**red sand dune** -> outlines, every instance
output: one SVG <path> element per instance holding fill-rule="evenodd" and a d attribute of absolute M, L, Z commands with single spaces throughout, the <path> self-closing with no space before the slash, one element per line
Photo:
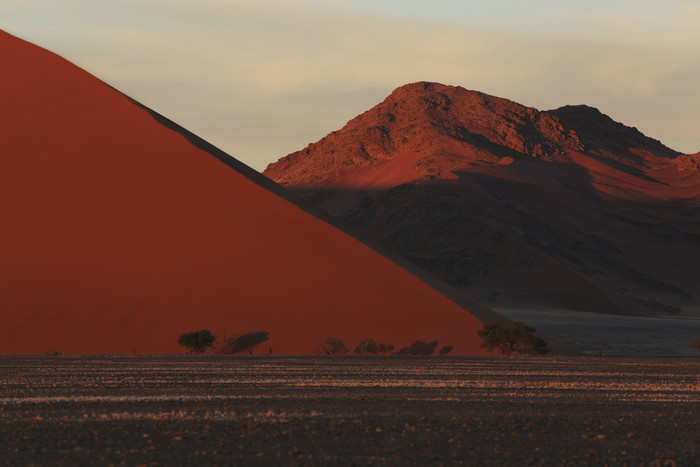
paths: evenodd
<path fill-rule="evenodd" d="M 0 97 L 3 110 L 0 125 L 0 259 L 0 353 L 35 353 L 55 349 L 68 353 L 180 352 L 176 339 L 181 333 L 207 327 L 218 335 L 261 330 L 270 331 L 270 341 L 259 348 L 277 353 L 309 353 L 315 344 L 331 336 L 345 339 L 349 346 L 368 336 L 401 347 L 421 338 L 455 346 L 454 355 L 483 355 L 475 333 L 482 323 L 450 299 L 361 242 L 282 197 L 286 192 L 265 178 L 141 106 L 66 60 L 0 31 Z M 488 314 L 476 304 L 473 309 Z"/>
<path fill-rule="evenodd" d="M 422 82 L 399 87 L 381 103 L 348 122 L 345 127 L 268 166 L 264 174 L 369 235 L 382 244 L 491 306 L 515 307 L 527 305 L 621 314 L 678 313 L 696 308 L 700 294 L 700 264 L 697 260 L 700 230 L 700 156 L 683 155 L 587 106 L 568 106 L 544 112 L 504 99 L 458 87 Z"/>

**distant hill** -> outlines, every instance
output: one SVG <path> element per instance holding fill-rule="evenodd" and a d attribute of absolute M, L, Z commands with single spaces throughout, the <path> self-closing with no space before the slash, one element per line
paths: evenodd
<path fill-rule="evenodd" d="M 491 319 L 494 314 L 474 303 L 469 312 L 455 302 L 473 303 L 458 295 L 447 298 L 414 275 L 331 224 L 336 222 L 313 215 L 313 208 L 243 164 L 56 55 L 0 31 L 0 145 L 0 353 L 39 353 L 53 349 L 66 353 L 156 353 L 182 352 L 176 341 L 181 333 L 207 328 L 217 335 L 263 331 L 269 332 L 269 340 L 255 353 L 311 353 L 315 344 L 331 337 L 344 339 L 349 347 L 368 337 L 400 348 L 420 339 L 454 346 L 454 354 L 483 355 L 476 332 L 482 323 L 472 313 Z"/>
<path fill-rule="evenodd" d="M 268 166 L 264 174 L 385 245 L 402 256 L 493 307 L 506 307 L 527 305 L 616 314 L 678 314 L 698 306 L 700 282 L 700 155 L 683 155 L 587 106 L 568 106 L 551 111 L 539 111 L 502 98 L 437 83 L 419 82 L 400 87 L 382 102 L 319 141 Z"/>

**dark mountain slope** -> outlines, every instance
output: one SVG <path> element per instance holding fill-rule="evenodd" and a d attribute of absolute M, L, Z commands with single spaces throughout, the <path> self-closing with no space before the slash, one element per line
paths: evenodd
<path fill-rule="evenodd" d="M 344 128 L 269 166 L 264 173 L 337 217 L 346 220 L 411 261 L 490 304 L 503 307 L 531 305 L 620 314 L 676 313 L 698 302 L 700 267 L 696 259 L 700 253 L 700 172 L 698 155 L 682 155 L 587 106 L 570 106 L 544 113 L 501 98 L 436 83 L 415 83 L 396 89 L 385 101 L 349 122 Z"/>

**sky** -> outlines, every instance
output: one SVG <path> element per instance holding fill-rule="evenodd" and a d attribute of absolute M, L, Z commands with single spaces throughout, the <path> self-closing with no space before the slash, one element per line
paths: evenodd
<path fill-rule="evenodd" d="M 587 104 L 683 153 L 700 152 L 700 2 L 684 0 L 489 0 L 127 0 L 1 0 L 0 5 L 0 29 L 54 51 L 128 95 L 182 125 L 257 170 L 345 125 L 347 121 L 381 102 L 394 88 L 414 81 L 433 81 L 478 90 L 545 111 L 569 104 Z"/>

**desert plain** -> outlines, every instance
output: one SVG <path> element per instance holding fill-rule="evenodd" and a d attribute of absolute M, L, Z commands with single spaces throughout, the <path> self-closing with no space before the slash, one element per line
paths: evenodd
<path fill-rule="evenodd" d="M 700 429 L 700 359 L 561 357 L 423 357 L 150 355 L 84 356 L 0 356 L 0 464 L 9 465 L 515 465 L 697 465 L 700 459 L 697 435 Z"/>

